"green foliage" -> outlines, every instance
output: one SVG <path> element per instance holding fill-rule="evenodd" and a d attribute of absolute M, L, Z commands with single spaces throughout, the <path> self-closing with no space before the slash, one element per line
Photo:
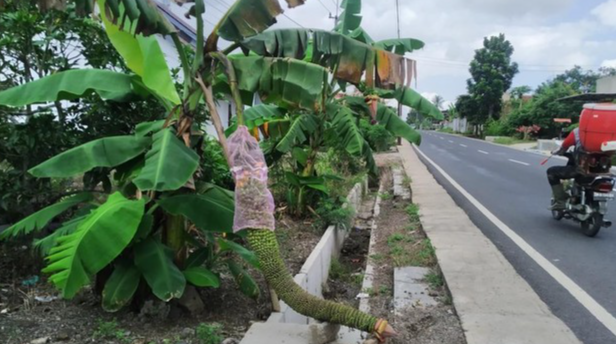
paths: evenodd
<path fill-rule="evenodd" d="M 514 51 L 514 49 L 510 42 L 506 40 L 504 33 L 498 36 L 486 37 L 483 43 L 483 48 L 476 50 L 474 60 L 471 62 L 470 71 L 472 78 L 467 82 L 469 94 L 475 99 L 478 112 L 473 116 L 468 117 L 471 123 L 483 123 L 487 120 L 493 118 L 499 114 L 502 106 L 502 96 L 506 90 L 510 88 L 514 75 L 518 73 L 518 67 L 517 63 L 511 61 L 511 57 Z"/>
<path fill-rule="evenodd" d="M 52 219 L 71 208 L 83 202 L 89 201 L 93 199 L 92 194 L 84 193 L 69 197 L 57 203 L 47 207 L 29 216 L 3 231 L 0 235 L 0 239 L 7 239 L 9 236 L 14 237 L 29 234 L 34 231 L 39 231 L 46 227 Z"/>
<path fill-rule="evenodd" d="M 153 190 L 158 191 L 166 191 L 178 189 L 186 184 L 195 172 L 199 164 L 199 157 L 194 151 L 190 149 L 169 129 L 164 129 L 153 135 L 153 141 L 152 148 L 146 155 L 145 165 L 142 170 L 134 181 L 135 185 L 142 190 L 147 191 Z"/>
<path fill-rule="evenodd" d="M 210 324 L 201 323 L 196 329 L 196 336 L 199 344 L 217 344 L 221 343 L 224 339 L 222 336 L 222 326 L 216 323 Z"/>
<path fill-rule="evenodd" d="M 390 150 L 396 143 L 395 137 L 384 126 L 379 124 L 375 125 L 371 125 L 367 120 L 361 120 L 360 124 L 363 134 L 371 149 L 376 152 L 385 152 Z"/>
<path fill-rule="evenodd" d="M 351 229 L 351 223 L 355 213 L 354 209 L 344 205 L 345 200 L 343 199 L 322 198 L 316 210 L 318 217 L 317 226 L 318 224 L 321 229 L 328 225 L 334 225 L 340 228 L 347 230 Z"/>
<path fill-rule="evenodd" d="M 348 35 L 355 30 L 359 28 L 362 20 L 361 11 L 361 0 L 343 0 L 341 7 L 343 10 L 335 30 L 340 33 L 344 35 Z"/>
<path fill-rule="evenodd" d="M 425 278 L 428 283 L 432 289 L 438 289 L 444 286 L 445 283 L 443 277 L 440 273 L 433 271 L 432 271 L 426 275 Z"/>
<path fill-rule="evenodd" d="M 505 136 L 510 135 L 513 133 L 507 121 L 503 119 L 489 119 L 486 123 L 484 132 L 485 136 Z"/>
<path fill-rule="evenodd" d="M 180 100 L 164 56 L 156 38 L 152 36 L 147 37 L 140 34 L 134 35 L 132 33 L 120 30 L 120 28 L 109 21 L 104 10 L 100 12 L 109 39 L 116 49 L 124 59 L 127 65 L 140 79 L 144 86 L 160 97 L 171 102 L 174 105 L 180 104 Z M 110 5 L 113 1 L 105 1 Z M 163 16 L 160 20 L 164 20 Z"/>
<path fill-rule="evenodd" d="M 186 283 L 186 279 L 182 273 L 173 261 L 173 250 L 154 239 L 150 238 L 138 244 L 135 248 L 135 264 L 156 296 L 163 301 L 168 301 L 174 298 L 180 298 L 183 294 Z"/>
<path fill-rule="evenodd" d="M 102 303 L 103 309 L 109 312 L 116 312 L 129 303 L 138 288 L 141 277 L 141 273 L 130 260 L 120 260 L 115 265 L 113 272 L 105 285 L 102 296 Z"/>
<path fill-rule="evenodd" d="M 0 92 L 0 105 L 19 107 L 30 104 L 38 103 L 53 102 L 63 100 L 72 100 L 96 93 L 103 99 L 118 100 L 122 100 L 126 99 L 134 93 L 133 88 L 133 78 L 126 74 L 106 70 L 88 69 L 78 69 L 61 72 L 51 75 L 26 84 L 22 85 Z"/>
<path fill-rule="evenodd" d="M 150 140 L 147 138 L 139 138 L 131 136 L 106 137 L 87 143 L 64 152 L 32 168 L 28 172 L 37 177 L 42 178 L 48 178 L 52 177 L 59 178 L 72 177 L 91 170 L 97 167 L 111 167 L 119 165 L 128 161 L 145 152 L 147 146 Z"/>
<path fill-rule="evenodd" d="M 144 209 L 144 201 L 130 201 L 119 193 L 114 193 L 105 203 L 95 210 L 79 224 L 75 232 L 57 239 L 58 245 L 52 249 L 47 259 L 49 265 L 42 271 L 53 274 L 49 279 L 61 290 L 64 297 L 71 298 L 85 285 L 90 282 L 90 277 L 98 272 L 113 261 L 128 245 L 137 231 Z M 117 223 L 122 223 L 122 226 L 117 226 Z"/>

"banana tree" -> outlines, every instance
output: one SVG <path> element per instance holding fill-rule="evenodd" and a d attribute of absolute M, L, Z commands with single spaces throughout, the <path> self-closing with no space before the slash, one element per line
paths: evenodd
<path fill-rule="evenodd" d="M 273 24 L 282 11 L 277 0 L 238 0 L 223 17 L 206 40 L 203 34 L 204 2 L 197 0 L 189 13 L 197 18 L 197 43 L 194 57 L 190 58 L 177 33 L 150 2 L 143 0 L 98 0 L 99 13 L 111 41 L 134 73 L 126 78 L 119 89 L 99 84 L 99 78 L 79 78 L 74 71 L 64 72 L 62 84 L 49 88 L 55 82 L 45 79 L 0 93 L 0 105 L 19 106 L 36 102 L 70 100 L 92 93 L 114 100 L 137 96 L 156 97 L 166 109 L 165 120 L 141 124 L 131 136 L 103 138 L 63 153 L 32 169 L 30 173 L 43 178 L 60 178 L 78 175 L 94 168 L 105 167 L 115 172 L 116 188 L 112 195 L 85 195 L 78 199 L 66 199 L 23 220 L 2 234 L 6 238 L 41 230 L 51 219 L 78 204 L 85 205 L 60 229 L 38 243 L 41 248 L 49 248 L 47 272 L 66 297 L 72 297 L 100 271 L 111 269 L 110 277 L 104 281 L 103 304 L 107 310 L 116 310 L 130 301 L 141 281 L 145 282 L 156 296 L 165 301 L 180 297 L 187 282 L 199 286 L 217 287 L 217 276 L 211 269 L 213 256 L 221 256 L 244 290 L 254 295 L 256 288 L 248 276 L 226 252 L 234 252 L 254 266 L 258 263 L 270 285 L 292 308 L 305 315 L 371 332 L 382 338 L 394 334 L 387 322 L 345 306 L 313 297 L 297 287 L 281 260 L 275 236 L 271 195 L 262 180 L 268 173 L 255 138 L 248 135 L 248 113 L 244 114 L 244 103 L 250 104 L 254 92 L 281 112 L 286 111 L 287 117 L 254 115 L 252 122 L 267 124 L 269 133 L 279 130 L 280 138 L 275 148 L 282 153 L 290 152 L 307 142 L 312 146 L 306 157 L 303 177 L 311 177 L 319 145 L 330 141 L 355 154 L 370 153 L 357 128 L 358 115 L 343 101 L 334 100 L 336 80 L 362 85 L 362 74 L 366 74 L 366 87 L 395 89 L 409 79 L 404 58 L 382 48 L 334 33 L 319 33 L 313 39 L 313 56 L 305 62 L 298 51 L 289 56 L 264 53 L 260 56 L 232 57 L 227 55 L 237 47 L 251 49 L 246 42 Z M 206 104 L 236 181 L 235 207 L 228 191 L 199 182 L 200 124 L 194 120 L 202 102 Z M 181 93 L 175 90 L 165 61 L 153 34 L 170 35 L 177 48 L 184 77 Z M 215 91 L 227 93 L 236 104 L 238 130 L 227 140 L 217 114 L 213 95 Z M 237 234 L 226 237 L 246 236 L 258 259 L 251 252 L 215 234 L 232 230 L 231 221 Z M 400 124 L 385 109 L 374 115 L 389 128 L 397 128 Z M 258 168 L 247 168 L 237 160 L 246 151 L 253 151 Z M 221 52 L 217 47 L 219 37 L 236 43 Z M 91 12 L 91 1 L 78 0 L 76 5 L 85 13 Z M 417 142 L 417 133 L 396 129 L 398 135 Z M 238 215 L 267 219 L 263 222 L 238 222 Z M 237 204 L 260 204 L 259 211 L 248 211 Z M 302 4 L 302 0 L 286 0 L 291 7 Z M 310 140 L 314 133 L 323 136 L 321 140 Z M 311 130 L 311 119 L 317 121 L 317 129 Z"/>

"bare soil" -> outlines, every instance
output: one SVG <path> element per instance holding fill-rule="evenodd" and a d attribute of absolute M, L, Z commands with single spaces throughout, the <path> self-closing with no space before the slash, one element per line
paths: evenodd
<path fill-rule="evenodd" d="M 47 282 L 46 277 L 40 272 L 45 263 L 29 249 L 26 242 L 20 243 L 9 242 L 0 244 L 0 344 L 27 344 L 36 339 L 47 338 L 49 343 L 83 344 L 87 343 L 144 344 L 203 344 L 203 335 L 198 336 L 196 330 L 200 324 L 221 324 L 221 339 L 232 338 L 241 339 L 253 322 L 266 320 L 272 312 L 268 288 L 261 274 L 256 271 L 250 271 L 262 290 L 259 300 L 251 300 L 239 291 L 232 277 L 223 275 L 221 279 L 221 287 L 217 289 L 199 289 L 198 293 L 205 306 L 205 311 L 199 314 L 191 315 L 173 302 L 168 305 L 157 301 L 150 301 L 147 306 L 139 310 L 127 309 L 114 314 L 105 313 L 100 306 L 100 298 L 90 289 L 83 291 L 72 300 L 60 300 L 57 290 Z M 283 258 L 293 274 L 297 273 L 319 240 L 322 233 L 314 230 L 309 222 L 293 220 L 281 214 L 277 223 L 277 232 Z"/>

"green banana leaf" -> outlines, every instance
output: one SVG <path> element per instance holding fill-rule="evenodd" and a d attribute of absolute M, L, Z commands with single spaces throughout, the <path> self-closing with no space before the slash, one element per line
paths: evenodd
<path fill-rule="evenodd" d="M 140 137 L 144 137 L 151 133 L 155 133 L 158 132 L 163 129 L 164 124 L 167 120 L 158 120 L 156 121 L 144 122 L 137 125 L 135 129 L 135 136 Z"/>
<path fill-rule="evenodd" d="M 190 268 L 199 267 L 203 265 L 213 254 L 212 254 L 211 250 L 205 247 L 201 247 L 196 250 L 190 254 L 185 263 L 186 268 Z"/>
<path fill-rule="evenodd" d="M 311 55 L 310 62 L 333 70 L 336 78 L 357 85 L 361 82 L 364 75 L 368 84 L 374 83 L 376 74 L 377 87 L 385 87 L 390 88 L 396 84 L 403 84 L 409 76 L 405 70 L 406 64 L 402 63 L 404 58 L 372 45 L 339 33 L 320 30 L 290 29 L 279 29 L 265 32 L 245 40 L 241 43 L 242 48 L 267 57 L 290 57 L 301 60 L 306 59 L 308 51 Z M 248 65 L 243 68 L 250 68 Z"/>
<path fill-rule="evenodd" d="M 308 138 L 318 127 L 318 119 L 315 115 L 309 114 L 303 114 L 295 118 L 291 126 L 287 132 L 278 143 L 276 147 L 277 150 L 284 153 L 290 152 L 295 147 L 305 142 Z"/>
<path fill-rule="evenodd" d="M 143 191 L 151 191 L 149 190 L 162 191 L 177 190 L 186 184 L 198 168 L 199 162 L 199 157 L 194 151 L 190 149 L 179 139 L 175 135 L 169 128 L 160 131 L 153 136 L 153 144 L 151 149 L 147 152 L 145 165 L 138 176 L 133 181 L 138 188 Z"/>
<path fill-rule="evenodd" d="M 260 268 L 259 260 L 254 252 L 247 249 L 241 245 L 231 241 L 220 238 L 219 237 L 218 241 L 220 252 L 233 252 L 237 254 L 248 263 L 257 269 Z"/>
<path fill-rule="evenodd" d="M 0 241 L 10 237 L 14 237 L 31 234 L 34 231 L 39 231 L 46 227 L 51 220 L 69 209 L 81 203 L 84 203 L 93 200 L 92 194 L 88 193 L 83 193 L 68 197 L 59 202 L 49 206 L 29 216 L 8 228 L 0 234 Z"/>
<path fill-rule="evenodd" d="M 135 264 L 142 274 L 155 295 L 163 301 L 167 302 L 174 298 L 180 298 L 183 294 L 186 284 L 186 279 L 182 273 L 173 262 L 173 250 L 152 238 L 149 238 L 135 246 L 134 250 L 135 258 Z"/>
<path fill-rule="evenodd" d="M 165 211 L 174 215 L 182 215 L 203 231 L 208 232 L 214 232 L 231 233 L 232 231 L 234 212 L 234 199 L 229 197 L 226 193 L 216 188 L 212 188 L 203 194 L 191 194 L 174 196 L 160 200 L 158 203 Z"/>
<path fill-rule="evenodd" d="M 247 273 L 241 265 L 236 262 L 232 260 L 227 260 L 227 264 L 231 273 L 234 277 L 236 282 L 239 287 L 241 292 L 245 294 L 245 295 L 254 299 L 258 298 L 260 294 L 260 290 L 259 287 L 252 277 Z"/>
<path fill-rule="evenodd" d="M 340 106 L 333 119 L 332 123 L 337 139 L 348 153 L 352 155 L 359 155 L 363 154 L 364 138 L 362 133 L 358 126 L 358 120 L 353 112 L 348 107 Z"/>
<path fill-rule="evenodd" d="M 53 102 L 63 100 L 74 100 L 95 93 L 99 95 L 102 99 L 120 101 L 125 100 L 134 94 L 133 83 L 133 78 L 129 75 L 106 70 L 92 69 L 78 69 L 76 70 L 69 70 L 53 74 L 31 82 L 5 90 L 0 93 L 0 105 L 16 107 L 21 107 L 26 105 L 38 103 Z"/>
<path fill-rule="evenodd" d="M 156 34 L 167 35 L 176 32 L 174 26 L 170 24 L 166 18 L 158 9 L 156 3 L 150 0 L 98 0 L 100 10 L 98 14 L 103 13 L 110 16 L 109 20 L 117 25 L 121 23 L 124 25 L 123 29 L 133 34 L 138 34 L 151 35 Z M 88 14 L 93 12 L 92 4 L 92 0 L 76 0 L 77 8 L 78 12 Z"/>
<path fill-rule="evenodd" d="M 218 35 L 228 41 L 240 41 L 247 37 L 253 36 L 262 32 L 277 22 L 275 18 L 283 12 L 278 0 L 237 0 L 229 9 L 218 25 Z M 303 4 L 306 0 L 286 0 L 290 7 L 292 8 Z"/>
<path fill-rule="evenodd" d="M 106 32 L 111 42 L 118 52 L 124 59 L 128 67 L 141 78 L 144 86 L 154 93 L 176 105 L 180 103 L 180 98 L 175 88 L 175 85 L 170 73 L 165 57 L 155 36 L 145 36 L 141 34 L 134 35 L 129 32 L 121 30 L 118 26 L 109 21 L 104 10 L 104 3 L 111 4 L 111 0 L 103 1 L 99 0 L 100 14 L 104 24 Z M 134 0 L 124 0 L 127 1 L 136 1 Z"/>
<path fill-rule="evenodd" d="M 220 288 L 220 281 L 219 277 L 209 270 L 202 267 L 190 267 L 182 272 L 187 281 L 193 285 L 199 287 L 206 288 L 204 287 L 216 288 Z"/>
<path fill-rule="evenodd" d="M 130 302 L 138 287 L 141 279 L 141 273 L 130 260 L 122 259 L 115 264 L 114 270 L 104 287 L 102 294 L 102 306 L 105 311 L 110 312 L 116 312 L 118 311 Z"/>
<path fill-rule="evenodd" d="M 53 157 L 46 161 L 32 168 L 28 172 L 34 176 L 40 178 L 66 178 L 84 173 L 96 167 L 114 167 L 130 160 L 143 153 L 151 141 L 151 138 L 140 138 L 132 136 L 117 136 L 115 137 L 108 137 L 89 142 L 80 146 L 71 149 Z"/>
<path fill-rule="evenodd" d="M 363 43 L 370 44 L 374 43 L 374 41 L 370 36 L 362 27 L 358 27 L 349 34 L 348 36 Z"/>
<path fill-rule="evenodd" d="M 378 123 L 382 125 L 395 136 L 403 138 L 412 143 L 417 145 L 421 145 L 421 136 L 418 132 L 413 129 L 403 120 L 399 117 L 397 113 L 390 108 L 384 105 L 380 104 L 377 113 L 377 119 Z"/>
<path fill-rule="evenodd" d="M 57 238 L 68 235 L 76 231 L 79 225 L 87 216 L 80 216 L 63 223 L 61 227 L 57 229 L 51 234 L 41 239 L 35 240 L 33 243 L 33 248 L 38 251 L 41 256 L 44 257 L 48 255 L 53 247 L 57 245 Z"/>
<path fill-rule="evenodd" d="M 410 38 L 403 38 L 399 39 L 391 39 L 379 41 L 373 44 L 374 46 L 387 51 L 392 52 L 399 55 L 403 55 L 408 52 L 412 52 L 423 48 L 425 44 L 421 41 L 416 39 Z"/>
<path fill-rule="evenodd" d="M 286 108 L 300 108 L 320 112 L 324 107 L 324 93 L 327 88 L 328 78 L 328 71 L 320 66 L 295 59 L 265 58 L 258 56 L 234 56 L 229 59 L 233 63 L 237 76 L 239 89 L 250 94 L 257 92 L 261 95 L 262 101 L 268 103 L 275 103 Z"/>
<path fill-rule="evenodd" d="M 337 26 L 335 27 L 335 31 L 345 35 L 348 35 L 355 30 L 360 27 L 362 19 L 361 12 L 361 0 L 343 0 L 341 6 L 343 10 L 340 16 Z"/>
<path fill-rule="evenodd" d="M 402 87 L 394 91 L 377 90 L 377 93 L 380 97 L 388 99 L 396 99 L 404 105 L 413 108 L 424 116 L 428 116 L 437 120 L 442 120 L 444 117 L 441 111 L 436 106 L 413 89 L 406 87 Z"/>
<path fill-rule="evenodd" d="M 75 232 L 58 238 L 56 247 L 51 250 L 50 254 L 46 259 L 49 265 L 42 271 L 53 275 L 48 279 L 61 290 L 63 297 L 70 299 L 85 285 L 90 282 L 90 278 L 110 263 L 128 246 L 136 232 L 144 212 L 145 200 L 139 200 L 135 201 L 127 199 L 118 192 L 109 197 L 105 203 L 95 210 L 82 221 Z"/>

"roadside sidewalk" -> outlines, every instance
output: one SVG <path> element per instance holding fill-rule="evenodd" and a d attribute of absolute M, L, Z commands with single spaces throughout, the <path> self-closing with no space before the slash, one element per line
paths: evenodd
<path fill-rule="evenodd" d="M 440 186 L 418 157 L 415 151 L 406 141 L 398 147 L 406 173 L 412 180 L 413 202 L 419 205 L 422 224 L 425 231 L 435 248 L 438 261 L 450 291 L 469 344 L 547 344 L 551 343 L 566 344 L 580 343 L 571 330 L 549 310 L 546 305 L 493 244 L 473 223 L 464 211 L 458 207 L 442 186 Z"/>

